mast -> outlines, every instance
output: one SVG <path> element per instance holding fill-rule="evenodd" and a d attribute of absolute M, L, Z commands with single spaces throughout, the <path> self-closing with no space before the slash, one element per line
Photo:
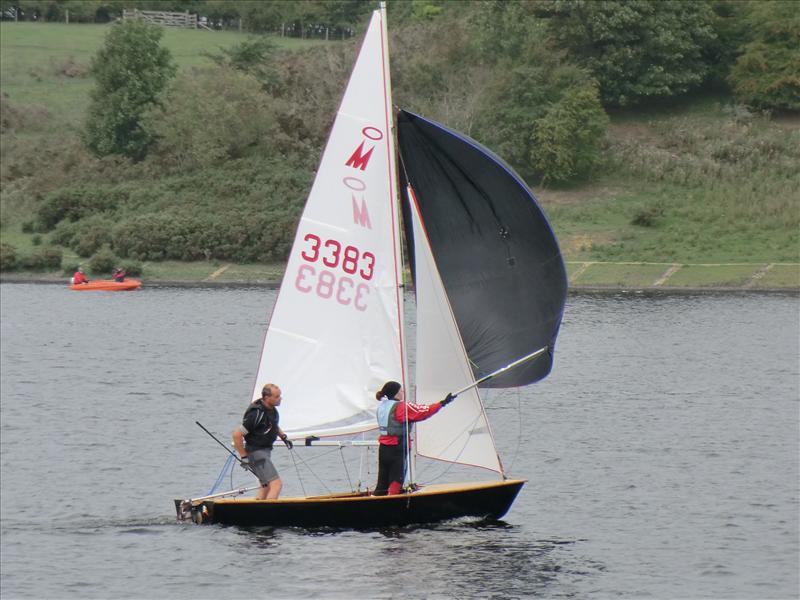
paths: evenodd
<path fill-rule="evenodd" d="M 402 372 L 400 376 L 400 382 L 407 390 L 407 366 L 403 312 L 404 268 L 402 254 L 402 239 L 400 234 L 401 214 L 399 207 L 399 197 L 397 185 L 396 148 L 395 137 L 396 133 L 393 114 L 388 39 L 388 31 L 386 11 L 386 2 L 380 2 L 382 52 L 386 124 L 389 140 L 387 147 L 389 167 L 389 196 L 392 208 L 394 254 L 399 313 L 398 318 L 400 334 L 400 349 L 402 361 Z"/>
<path fill-rule="evenodd" d="M 395 262 L 397 293 L 397 305 L 399 309 L 400 351 L 402 366 L 400 381 L 406 392 L 406 401 L 411 401 L 407 375 L 408 374 L 405 330 L 403 314 L 404 298 L 404 267 L 402 250 L 400 197 L 397 184 L 397 172 L 396 155 L 397 149 L 391 90 L 390 64 L 388 42 L 388 28 L 386 2 L 381 0 L 380 6 L 382 41 L 382 54 L 384 70 L 384 84 L 386 104 L 386 129 L 389 133 L 389 192 L 392 204 L 393 232 L 393 239 L 395 251 Z M 415 463 L 416 455 L 415 448 L 409 447 L 406 450 L 406 463 L 408 467 L 408 483 L 414 483 Z M 410 427 L 406 419 L 406 428 Z"/>

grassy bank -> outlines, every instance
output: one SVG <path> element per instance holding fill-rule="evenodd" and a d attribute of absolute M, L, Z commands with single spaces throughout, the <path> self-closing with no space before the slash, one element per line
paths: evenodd
<path fill-rule="evenodd" d="M 800 263 L 699 264 L 663 263 L 623 263 L 568 261 L 566 265 L 571 289 L 666 290 L 733 290 L 772 291 L 777 290 L 800 291 Z M 283 263 L 241 265 L 228 263 L 163 261 L 145 264 L 143 280 L 151 284 L 227 284 L 280 285 L 284 270 Z M 5 281 L 42 281 L 67 282 L 70 273 L 57 273 L 17 272 L 3 276 Z"/>
<path fill-rule="evenodd" d="M 635 288 L 800 288 L 800 119 L 795 115 L 764 115 L 733 104 L 725 95 L 700 95 L 677 102 L 612 114 L 605 149 L 605 163 L 590 180 L 571 188 L 543 188 L 530 181 L 560 240 L 573 286 Z M 256 157 L 221 162 L 197 172 L 170 173 L 146 166 L 93 160 L 85 155 L 78 138 L 92 84 L 87 68 L 110 26 L 3 22 L 0 26 L 0 87 L 14 113 L 14 126 L 3 130 L 0 240 L 25 256 L 53 242 L 51 232 L 36 233 L 25 227 L 35 219 L 37 208 L 49 192 L 86 184 L 116 192 L 124 188 L 116 214 L 107 215 L 110 222 L 131 214 L 164 212 L 167 208 L 182 215 L 206 211 L 234 209 L 245 215 L 264 215 L 278 206 L 288 215 L 300 205 L 302 193 L 294 194 L 298 181 L 310 180 L 310 170 L 286 175 L 286 186 L 276 189 L 275 179 L 261 179 L 270 169 L 290 170 L 287 165 L 266 164 Z M 143 279 L 153 281 L 276 282 L 282 272 L 282 264 L 236 265 L 220 261 L 192 262 L 143 262 Z M 246 36 L 237 33 L 165 29 L 164 42 L 183 71 L 211 63 L 203 54 L 240 43 Z M 275 44 L 299 47 L 325 43 L 275 38 Z M 87 260 L 64 246 L 64 266 Z M 64 278 L 64 272 L 53 272 L 47 277 Z M 19 273 L 23 277 L 40 277 L 34 273 Z M 89 176 L 81 172 L 85 165 L 92 171 Z"/>

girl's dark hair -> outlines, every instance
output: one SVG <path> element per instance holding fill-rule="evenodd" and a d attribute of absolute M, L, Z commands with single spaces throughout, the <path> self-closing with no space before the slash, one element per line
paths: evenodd
<path fill-rule="evenodd" d="M 398 392 L 399 392 L 401 388 L 401 384 L 395 381 L 387 381 L 383 386 L 376 394 L 376 400 L 381 400 L 384 396 L 392 400 Z"/>

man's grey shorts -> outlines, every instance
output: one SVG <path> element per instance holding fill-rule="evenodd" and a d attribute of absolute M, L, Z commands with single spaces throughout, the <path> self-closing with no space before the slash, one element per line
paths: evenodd
<path fill-rule="evenodd" d="M 271 449 L 247 449 L 251 469 L 262 484 L 265 485 L 274 480 L 280 478 L 277 471 L 271 460 Z"/>

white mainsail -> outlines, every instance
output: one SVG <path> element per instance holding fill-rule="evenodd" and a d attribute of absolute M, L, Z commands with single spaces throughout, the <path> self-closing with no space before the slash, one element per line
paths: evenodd
<path fill-rule="evenodd" d="M 388 379 L 404 382 L 401 268 L 395 188 L 394 151 L 385 21 L 381 11 L 374 12 L 339 109 L 297 231 L 280 291 L 269 323 L 254 388 L 254 398 L 265 383 L 272 382 L 282 387 L 281 426 L 291 437 L 344 435 L 376 428 L 374 391 Z"/>
<path fill-rule="evenodd" d="M 408 196 L 410 200 L 415 251 L 415 278 L 417 309 L 416 402 L 430 404 L 442 399 L 447 393 L 462 389 L 474 383 L 473 374 L 432 253 L 412 190 L 409 188 Z M 502 473 L 502 469 L 491 432 L 477 388 L 473 387 L 460 395 L 441 412 L 430 419 L 417 424 L 417 452 L 421 455 L 451 462 L 481 467 Z"/>

